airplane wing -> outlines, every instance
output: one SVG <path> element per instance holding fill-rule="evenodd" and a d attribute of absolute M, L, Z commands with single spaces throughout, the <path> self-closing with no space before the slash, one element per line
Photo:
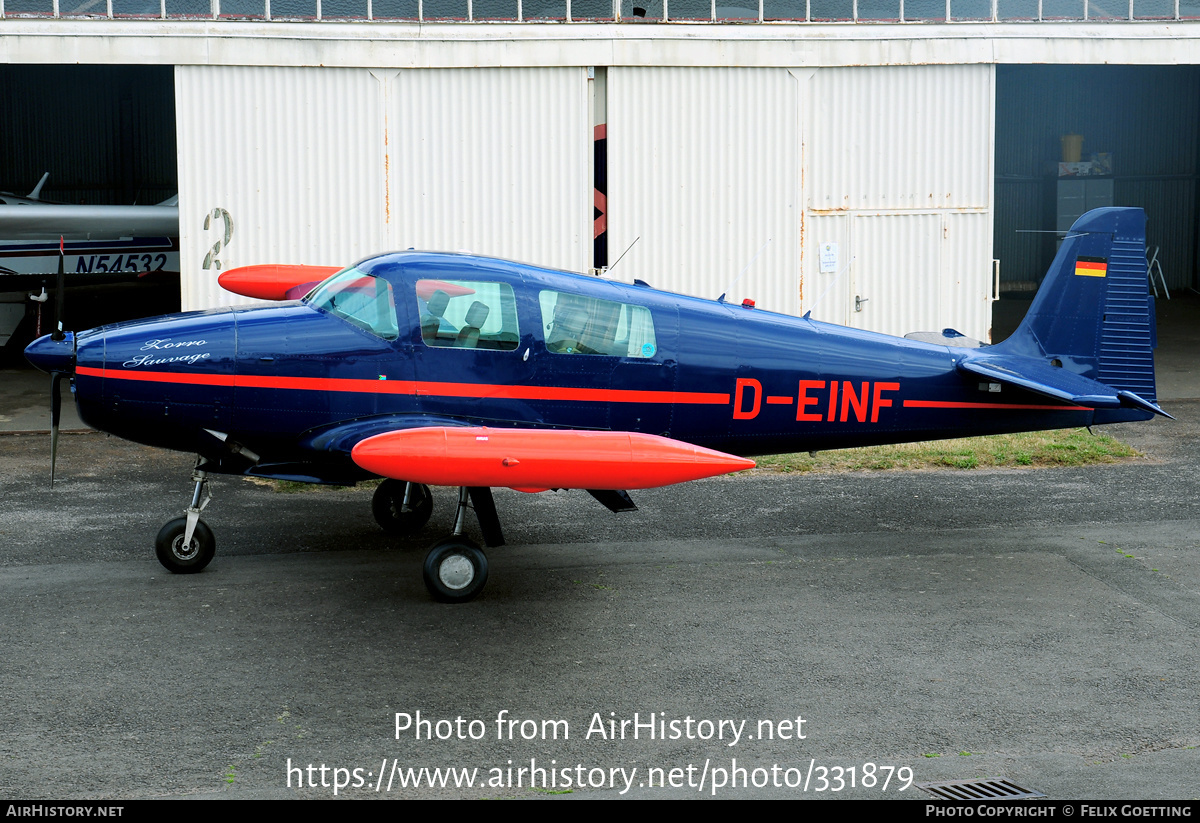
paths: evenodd
<path fill-rule="evenodd" d="M 958 362 L 956 369 L 961 372 L 1020 387 L 1051 398 L 1081 406 L 1096 408 L 1135 407 L 1174 419 L 1156 404 L 1128 391 L 1118 390 L 1099 382 L 1067 370 L 1020 355 L 993 354 L 966 358 Z"/>
<path fill-rule="evenodd" d="M 434 425 L 388 432 L 365 438 L 354 446 L 351 453 L 355 464 L 377 475 L 433 485 L 479 487 L 509 487 L 524 491 L 541 491 L 553 488 L 612 490 L 653 488 L 753 468 L 754 461 L 663 437 L 629 432 L 534 429 L 502 429 L 473 426 L 438 426 Z"/>
<path fill-rule="evenodd" d="M 101 240 L 125 237 L 176 237 L 179 232 L 178 206 L 101 206 L 40 204 L 36 205 L 0 205 L 0 237 L 7 241 L 64 237 L 68 240 Z"/>

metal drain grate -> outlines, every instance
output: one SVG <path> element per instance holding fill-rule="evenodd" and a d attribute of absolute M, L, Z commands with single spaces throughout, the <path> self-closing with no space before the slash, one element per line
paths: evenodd
<path fill-rule="evenodd" d="M 1023 788 L 1005 777 L 983 779 L 921 783 L 917 784 L 918 788 L 944 799 L 958 801 L 971 800 L 1038 798 L 1043 798 L 1047 795 L 1035 790 Z"/>

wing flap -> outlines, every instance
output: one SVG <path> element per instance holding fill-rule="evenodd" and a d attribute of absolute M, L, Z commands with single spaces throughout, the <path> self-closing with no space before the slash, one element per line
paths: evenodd
<path fill-rule="evenodd" d="M 617 490 L 651 488 L 752 468 L 755 464 L 750 460 L 663 437 L 639 433 L 561 430 L 431 426 L 384 433 L 364 439 L 353 448 L 352 457 L 359 466 L 378 475 L 434 485 L 448 486 Z"/>

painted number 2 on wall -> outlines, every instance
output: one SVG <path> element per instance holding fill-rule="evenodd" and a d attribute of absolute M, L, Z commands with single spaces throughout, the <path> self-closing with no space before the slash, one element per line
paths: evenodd
<path fill-rule="evenodd" d="M 213 209 L 205 217 L 203 226 L 206 231 L 212 227 L 216 227 L 219 220 L 223 226 L 223 236 L 212 244 L 205 257 L 202 264 L 203 269 L 212 269 L 221 270 L 222 262 L 217 259 L 219 253 L 230 243 L 233 233 L 233 219 L 227 210 L 218 207 Z"/>

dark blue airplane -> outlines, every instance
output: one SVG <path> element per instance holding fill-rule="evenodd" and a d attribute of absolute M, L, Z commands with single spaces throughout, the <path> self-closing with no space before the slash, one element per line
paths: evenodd
<path fill-rule="evenodd" d="M 1068 233 L 1024 321 L 1009 340 L 984 347 L 953 332 L 900 338 L 584 276 L 465 254 L 402 252 L 372 257 L 312 285 L 317 268 L 251 267 L 221 276 L 226 288 L 263 297 L 305 296 L 282 304 L 193 312 L 38 339 L 25 350 L 30 362 L 53 375 L 55 430 L 58 376 L 70 375 L 80 415 L 89 425 L 136 442 L 198 454 L 191 504 L 158 534 L 157 557 L 171 572 L 199 572 L 214 557 L 214 535 L 199 517 L 208 500 L 207 476 L 214 472 L 337 485 L 385 476 L 373 499 L 373 513 L 384 530 L 403 535 L 421 530 L 432 513 L 430 484 L 460 487 L 453 534 L 432 548 L 423 566 L 426 585 L 442 601 L 469 601 L 486 583 L 487 561 L 481 549 L 462 534 L 466 508 L 474 507 L 487 545 L 504 542 L 489 488 L 582 488 L 615 512 L 635 508 L 627 492 L 752 467 L 746 456 L 1142 420 L 1164 413 L 1156 403 L 1153 358 L 1155 327 L 1145 262 L 1145 217 L 1141 209 L 1109 208 L 1084 214 Z"/>

